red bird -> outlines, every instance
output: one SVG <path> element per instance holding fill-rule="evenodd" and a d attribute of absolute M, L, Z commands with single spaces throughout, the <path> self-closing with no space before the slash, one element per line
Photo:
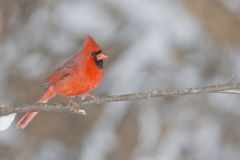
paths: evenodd
<path fill-rule="evenodd" d="M 92 37 L 88 36 L 85 41 L 83 50 L 71 59 L 67 61 L 64 65 L 52 73 L 46 81 L 47 88 L 43 95 L 36 103 L 42 104 L 43 103 L 47 103 L 49 100 L 57 95 L 71 96 L 86 95 L 91 91 L 98 87 L 101 82 L 103 78 L 103 60 L 107 57 L 102 51 Z M 28 112 L 23 116 L 17 124 L 17 128 L 24 129 L 32 120 L 39 112 Z M 84 114 L 84 110 L 83 111 Z"/>

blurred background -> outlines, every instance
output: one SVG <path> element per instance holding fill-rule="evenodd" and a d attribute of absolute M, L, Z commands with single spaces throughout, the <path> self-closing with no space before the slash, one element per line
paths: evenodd
<path fill-rule="evenodd" d="M 233 81 L 239 81 L 240 67 L 240 0 L 141 0 L 123 0 L 119 1 L 103 0 L 90 1 L 86 0 L 0 0 L 0 105 L 13 106 L 34 103 L 41 95 L 45 88 L 40 84 L 59 66 L 79 51 L 87 34 L 92 35 L 110 58 L 106 59 L 104 83 L 92 94 L 101 95 L 107 95 L 166 89 L 173 88 L 198 87 L 228 82 L 234 77 Z M 209 159 L 214 160 L 224 159 L 231 160 L 240 160 L 240 99 L 238 95 L 215 94 L 203 95 L 184 96 L 127 102 L 105 103 L 101 105 L 86 106 L 87 116 L 81 116 L 72 114 L 43 112 L 24 130 L 17 130 L 15 124 L 22 114 L 17 115 L 15 121 L 9 129 L 0 132 L 0 160 L 65 160 L 197 160 Z M 58 97 L 51 101 L 60 103 L 68 100 L 63 97 Z"/>

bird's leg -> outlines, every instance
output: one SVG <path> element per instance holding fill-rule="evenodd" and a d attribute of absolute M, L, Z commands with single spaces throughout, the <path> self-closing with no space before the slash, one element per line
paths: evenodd
<path fill-rule="evenodd" d="M 80 109 L 80 105 L 76 102 L 74 101 L 72 97 L 69 98 L 68 107 L 70 108 L 71 107 L 75 108 L 74 109 L 73 108 L 74 112 L 79 113 L 82 115 L 86 115 L 86 111 L 82 109 Z"/>
<path fill-rule="evenodd" d="M 102 100 L 101 101 L 101 97 L 94 95 L 90 94 L 86 93 L 88 94 L 84 94 L 80 96 L 81 100 L 82 101 L 86 100 L 86 99 L 88 96 L 90 100 L 91 99 L 98 104 L 100 104 Z"/>

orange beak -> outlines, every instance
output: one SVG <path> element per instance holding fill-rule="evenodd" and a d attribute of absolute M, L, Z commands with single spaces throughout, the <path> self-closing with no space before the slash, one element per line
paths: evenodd
<path fill-rule="evenodd" d="M 107 56 L 103 53 L 101 53 L 97 55 L 97 60 L 103 60 L 107 58 L 109 56 Z"/>

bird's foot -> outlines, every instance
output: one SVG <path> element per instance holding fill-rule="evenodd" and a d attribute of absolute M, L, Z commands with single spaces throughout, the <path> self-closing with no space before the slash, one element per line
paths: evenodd
<path fill-rule="evenodd" d="M 80 105 L 76 102 L 74 100 L 70 99 L 68 103 L 68 107 L 71 108 L 73 108 L 73 111 L 77 113 L 80 113 L 82 115 L 86 115 L 86 111 L 80 108 Z"/>
<path fill-rule="evenodd" d="M 82 101 L 86 100 L 87 96 L 90 100 L 91 98 L 95 103 L 100 104 L 102 101 L 101 97 L 95 95 L 87 94 L 83 94 L 85 95 L 81 95 L 81 99 Z"/>

